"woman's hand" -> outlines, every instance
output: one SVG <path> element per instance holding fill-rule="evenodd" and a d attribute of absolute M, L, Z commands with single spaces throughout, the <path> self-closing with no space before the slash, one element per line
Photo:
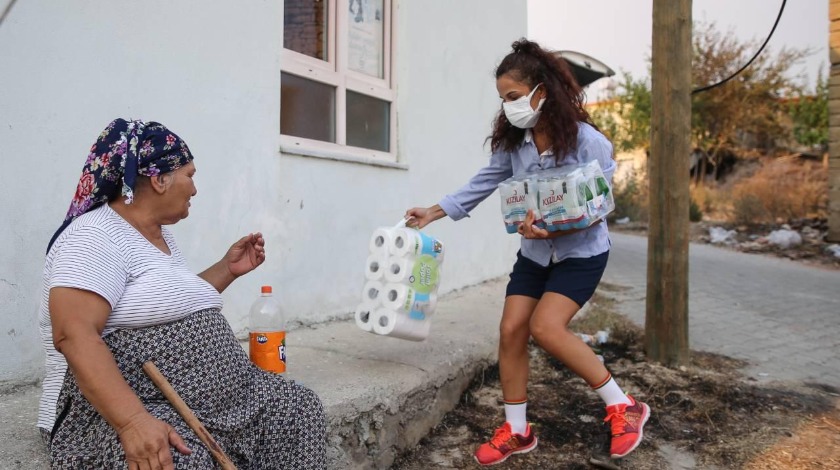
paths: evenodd
<path fill-rule="evenodd" d="M 447 215 L 439 205 L 436 205 L 428 208 L 422 208 L 416 207 L 406 211 L 404 218 L 408 220 L 405 226 L 421 229 L 431 223 Z"/>
<path fill-rule="evenodd" d="M 265 241 L 261 233 L 258 232 L 247 235 L 233 244 L 225 255 L 222 261 L 230 273 L 235 277 L 241 276 L 255 269 L 265 261 Z"/>
<path fill-rule="evenodd" d="M 239 277 L 252 271 L 262 264 L 265 260 L 265 241 L 261 233 L 257 232 L 244 237 L 233 244 L 221 260 L 198 275 L 210 284 L 221 294 L 231 283 Z"/>
<path fill-rule="evenodd" d="M 534 225 L 535 217 L 533 210 L 528 210 L 525 221 L 518 226 L 517 230 L 525 239 L 552 239 L 573 234 L 585 230 L 587 230 L 601 223 L 603 219 L 600 219 L 589 226 L 581 229 L 573 229 L 551 232 L 540 228 Z"/>
<path fill-rule="evenodd" d="M 171 447 L 173 447 L 182 454 L 188 455 L 192 452 L 186 445 L 181 437 L 173 427 L 147 413 L 141 413 L 117 431 L 126 456 L 129 470 L 150 469 L 161 469 L 165 470 L 174 469 Z"/>
<path fill-rule="evenodd" d="M 524 222 L 518 226 L 517 230 L 525 239 L 541 239 L 554 238 L 550 232 L 544 229 L 542 229 L 534 225 L 535 217 L 533 210 L 528 210 L 526 217 Z"/>

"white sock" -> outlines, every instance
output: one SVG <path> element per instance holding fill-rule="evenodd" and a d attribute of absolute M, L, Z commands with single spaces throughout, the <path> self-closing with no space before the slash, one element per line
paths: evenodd
<path fill-rule="evenodd" d="M 526 414 L 527 402 L 512 404 L 505 403 L 504 406 L 506 421 L 510 424 L 512 432 L 516 434 L 525 435 L 527 426 Z"/>
<path fill-rule="evenodd" d="M 633 404 L 624 393 L 612 377 L 611 375 L 610 378 L 602 385 L 594 389 L 604 402 L 608 406 L 624 403 L 628 405 Z"/>

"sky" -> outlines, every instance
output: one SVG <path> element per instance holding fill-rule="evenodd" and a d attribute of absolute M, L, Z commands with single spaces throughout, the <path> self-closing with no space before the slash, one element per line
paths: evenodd
<path fill-rule="evenodd" d="M 652 0 L 528 0 L 528 37 L 551 50 L 574 50 L 591 56 L 605 63 L 620 75 L 621 71 L 628 71 L 635 77 L 647 76 L 652 32 Z M 772 51 L 782 47 L 809 48 L 815 52 L 794 67 L 793 73 L 804 75 L 803 81 L 813 89 L 821 66 L 825 77 L 828 72 L 828 0 L 788 0 L 781 20 L 767 47 Z M 714 22 L 721 31 L 733 31 L 739 39 L 762 42 L 770 32 L 783 0 L 693 0 L 693 17 L 694 21 Z M 609 79 L 603 79 L 591 85 L 587 91 L 590 102 L 602 98 L 609 83 Z M 733 71 L 742 65 L 736 64 Z"/>

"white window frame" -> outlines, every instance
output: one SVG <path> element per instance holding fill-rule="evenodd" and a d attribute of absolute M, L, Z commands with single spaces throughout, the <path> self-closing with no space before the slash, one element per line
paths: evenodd
<path fill-rule="evenodd" d="M 395 48 L 396 0 L 383 0 L 383 50 L 383 78 L 374 77 L 348 69 L 348 18 L 349 0 L 323 0 L 328 3 L 327 60 L 322 60 L 283 48 L 281 55 L 281 71 L 335 87 L 335 143 L 280 134 L 280 152 L 285 153 L 393 167 L 404 167 L 397 160 L 397 146 L 396 82 L 392 58 Z M 348 90 L 389 102 L 389 152 L 346 145 L 346 98 Z"/>

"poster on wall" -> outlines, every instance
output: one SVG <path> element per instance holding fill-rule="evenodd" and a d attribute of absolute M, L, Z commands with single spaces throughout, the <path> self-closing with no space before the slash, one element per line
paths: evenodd
<path fill-rule="evenodd" d="M 349 0 L 348 31 L 348 67 L 352 70 L 374 77 L 383 78 L 384 58 L 383 48 L 384 18 L 383 0 Z"/>

